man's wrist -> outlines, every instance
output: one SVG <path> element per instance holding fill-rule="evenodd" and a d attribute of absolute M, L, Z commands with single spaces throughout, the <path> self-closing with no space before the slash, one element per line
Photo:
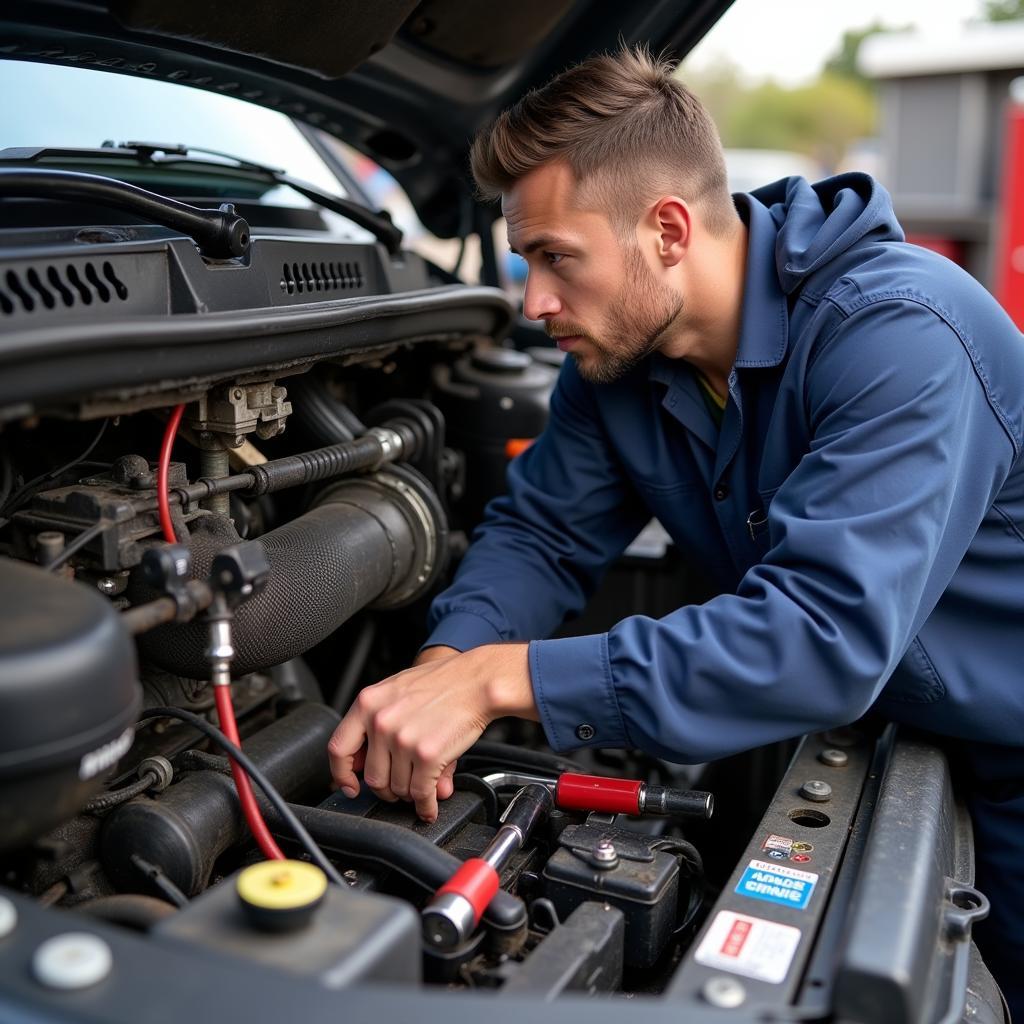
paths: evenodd
<path fill-rule="evenodd" d="M 486 697 L 490 718 L 510 716 L 537 721 L 539 717 L 534 698 L 529 668 L 529 643 L 493 644 L 486 648 L 489 665 L 481 666 L 486 673 Z"/>
<path fill-rule="evenodd" d="M 461 653 L 458 649 L 444 645 L 435 645 L 425 648 L 418 653 L 413 663 L 415 665 L 421 665 L 432 661 L 445 659 Z"/>

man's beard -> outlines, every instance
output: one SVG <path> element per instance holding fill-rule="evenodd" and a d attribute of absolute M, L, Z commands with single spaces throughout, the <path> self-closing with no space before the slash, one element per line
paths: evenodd
<path fill-rule="evenodd" d="M 585 339 L 583 352 L 571 352 L 581 376 L 592 383 L 609 383 L 619 378 L 660 347 L 667 331 L 683 311 L 683 299 L 670 288 L 659 283 L 644 260 L 639 248 L 634 244 L 625 253 L 625 282 L 610 307 L 598 332 L 589 331 L 565 321 L 550 321 L 546 326 L 547 333 L 553 338 L 580 335 Z"/>

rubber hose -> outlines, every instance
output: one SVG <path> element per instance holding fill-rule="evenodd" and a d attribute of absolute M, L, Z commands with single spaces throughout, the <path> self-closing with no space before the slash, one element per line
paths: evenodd
<path fill-rule="evenodd" d="M 371 478 L 354 478 L 332 489 L 324 503 L 259 538 L 271 567 L 265 588 L 238 607 L 231 628 L 236 655 L 232 663 L 232 675 L 266 669 L 295 658 L 319 643 L 359 610 L 406 587 L 410 579 L 428 586 L 434 573 L 423 575 L 423 530 L 400 500 Z M 196 679 L 207 678 L 209 670 L 205 652 L 208 640 L 207 625 L 200 620 L 184 625 L 165 625 L 137 638 L 144 658 L 166 671 Z M 240 540 L 230 520 L 223 516 L 207 516 L 197 520 L 190 542 L 193 576 L 206 580 L 215 554 Z M 151 600 L 156 593 L 133 579 L 132 604 Z M 446 537 L 442 511 L 436 501 L 432 513 L 439 545 Z"/>
<path fill-rule="evenodd" d="M 119 789 L 105 792 L 90 800 L 83 808 L 84 813 L 95 813 L 111 809 L 129 801 L 144 792 L 155 784 L 159 780 L 155 771 L 147 771 L 143 776 L 132 783 Z"/>
<path fill-rule="evenodd" d="M 161 793 L 135 799 L 112 811 L 104 820 L 99 839 L 100 860 L 108 878 L 119 891 L 152 892 L 152 886 L 133 861 L 133 854 L 160 868 L 170 881 L 190 897 L 205 889 L 217 858 L 247 835 L 232 778 L 218 769 L 178 772 L 174 783 Z M 323 705 L 304 704 L 245 739 L 245 751 L 285 799 L 302 799 L 326 792 L 331 781 L 326 746 L 340 719 L 337 713 Z M 264 802 L 260 806 L 266 816 L 269 805 Z"/>
<path fill-rule="evenodd" d="M 295 409 L 295 414 L 313 439 L 322 444 L 331 444 L 349 440 L 366 432 L 366 428 L 350 409 L 332 395 L 324 381 L 312 375 L 294 378 L 289 384 L 289 393 Z"/>
<path fill-rule="evenodd" d="M 454 856 L 408 829 L 396 824 L 318 808 L 290 805 L 292 810 L 320 846 L 328 850 L 391 868 L 431 891 L 435 890 L 448 880 L 462 862 Z M 489 904 L 482 918 L 488 926 L 504 933 L 516 932 L 527 926 L 527 913 L 523 901 L 500 889 Z M 279 818 L 270 811 L 267 815 L 268 824 L 284 839 L 290 838 Z"/>

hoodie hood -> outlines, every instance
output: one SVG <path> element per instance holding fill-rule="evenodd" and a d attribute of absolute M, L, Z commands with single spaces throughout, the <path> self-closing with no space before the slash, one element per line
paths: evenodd
<path fill-rule="evenodd" d="M 777 228 L 775 253 L 776 269 L 782 289 L 788 296 L 797 290 L 809 277 L 853 248 L 867 242 L 904 241 L 904 234 L 896 219 L 889 194 L 878 182 L 864 173 L 850 172 L 812 184 L 799 177 L 785 178 L 749 193 L 752 200 L 766 207 Z"/>

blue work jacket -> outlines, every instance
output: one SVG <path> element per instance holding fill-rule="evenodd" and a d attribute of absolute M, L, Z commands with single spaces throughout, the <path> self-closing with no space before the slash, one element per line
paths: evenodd
<path fill-rule="evenodd" d="M 453 583 L 432 605 L 429 643 L 464 649 L 495 641 L 528 640 L 532 684 L 544 729 L 552 747 L 633 746 L 679 762 L 698 762 L 858 718 L 875 703 L 886 715 L 939 733 L 1002 744 L 1024 743 L 1024 338 L 981 284 L 944 258 L 905 242 L 884 189 L 866 175 L 848 174 L 813 185 L 793 177 L 735 199 L 749 234 L 740 341 L 720 430 L 711 416 L 689 364 L 655 354 L 612 384 L 587 383 L 568 360 L 552 396 L 550 424 L 535 444 L 510 465 L 507 496 L 494 500 Z M 605 570 L 653 513 L 688 559 L 716 585 L 720 595 L 656 619 L 634 614 L 602 634 L 547 640 L 567 615 L 580 611 Z"/>

